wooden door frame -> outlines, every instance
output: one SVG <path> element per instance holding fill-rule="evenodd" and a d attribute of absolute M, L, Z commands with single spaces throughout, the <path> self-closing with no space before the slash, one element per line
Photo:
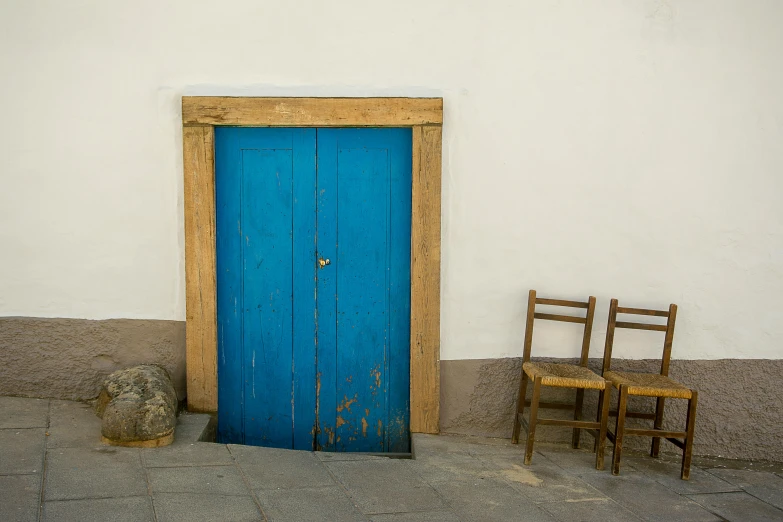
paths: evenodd
<path fill-rule="evenodd" d="M 278 98 L 256 97 L 200 97 L 182 96 L 185 241 L 187 404 L 190 411 L 217 412 L 217 353 L 214 134 L 214 126 L 295 127 L 410 127 L 412 131 L 411 323 L 410 341 L 410 432 L 435 433 L 439 431 L 440 385 L 439 361 L 440 343 L 440 245 L 443 98 Z"/>

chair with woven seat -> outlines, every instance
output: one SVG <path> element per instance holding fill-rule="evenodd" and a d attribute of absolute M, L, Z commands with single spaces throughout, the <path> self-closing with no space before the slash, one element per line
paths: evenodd
<path fill-rule="evenodd" d="M 590 389 L 605 391 L 606 381 L 587 367 L 592 326 L 595 308 L 595 297 L 591 297 L 585 302 L 538 298 L 534 289 L 529 294 L 524 344 L 522 372 L 512 436 L 512 443 L 518 444 L 522 425 L 527 428 L 527 438 L 524 461 L 526 465 L 531 462 L 537 424 L 569 427 L 573 428 L 572 439 L 572 447 L 579 448 L 580 430 L 584 429 L 596 438 L 596 469 L 604 469 L 604 450 L 607 428 L 608 404 L 602 409 L 596 422 L 582 420 L 582 410 L 585 390 Z M 548 320 L 582 324 L 584 328 L 580 360 L 579 364 L 569 364 L 534 362 L 530 361 L 531 355 L 534 319 Z M 540 402 L 541 386 L 576 389 L 575 403 L 571 404 Z M 586 315 L 583 317 L 535 312 L 537 304 L 571 308 L 586 309 Z M 538 418 L 538 408 L 555 409 L 567 409 L 573 411 L 573 419 L 560 419 Z M 528 380 L 533 380 L 533 393 L 531 401 L 526 401 Z M 530 419 L 527 423 L 523 418 L 524 408 L 530 404 Z"/>
<path fill-rule="evenodd" d="M 618 475 L 624 436 L 628 435 L 652 437 L 651 456 L 658 458 L 660 450 L 660 440 L 664 438 L 682 450 L 681 478 L 685 480 L 689 479 L 698 392 L 681 384 L 668 377 L 677 308 L 673 303 L 667 311 L 619 307 L 617 299 L 611 299 L 602 371 L 602 376 L 612 385 L 605 390 L 611 393 L 611 386 L 619 391 L 618 409 L 609 413 L 616 415 L 615 431 L 607 433 L 608 438 L 614 443 L 612 462 L 612 474 Z M 612 353 L 616 328 L 659 331 L 665 332 L 660 373 L 619 372 L 611 370 Z M 688 400 L 688 404 L 685 431 L 668 431 L 663 429 L 665 398 Z M 628 411 L 627 404 L 629 396 L 653 397 L 657 399 L 655 413 Z M 617 314 L 623 314 L 667 318 L 666 325 L 634 322 L 617 321 Z M 653 420 L 653 429 L 625 428 L 625 418 L 636 418 Z M 603 407 L 612 401 L 602 391 L 599 396 L 599 407 Z"/>

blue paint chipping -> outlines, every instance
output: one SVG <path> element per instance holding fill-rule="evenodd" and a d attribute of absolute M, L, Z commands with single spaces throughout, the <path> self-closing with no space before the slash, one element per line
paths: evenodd
<path fill-rule="evenodd" d="M 311 129 L 218 127 L 215 132 L 218 318 L 218 440 L 222 442 L 309 450 L 379 452 L 409 452 L 409 400 L 411 129 Z"/>

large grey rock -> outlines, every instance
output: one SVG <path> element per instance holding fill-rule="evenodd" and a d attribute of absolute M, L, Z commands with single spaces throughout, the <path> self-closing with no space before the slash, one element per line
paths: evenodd
<path fill-rule="evenodd" d="M 99 396 L 96 408 L 98 416 L 102 418 L 102 433 L 104 441 L 115 445 L 152 447 L 170 444 L 173 440 L 173 434 L 176 422 L 177 398 L 172 382 L 166 370 L 156 365 L 142 365 L 117 371 L 108 376 L 104 382 Z"/>

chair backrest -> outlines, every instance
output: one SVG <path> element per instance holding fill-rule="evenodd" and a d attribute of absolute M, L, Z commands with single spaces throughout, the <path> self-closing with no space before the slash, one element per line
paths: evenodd
<path fill-rule="evenodd" d="M 535 319 L 547 320 L 583 324 L 584 329 L 580 361 L 581 366 L 587 367 L 590 341 L 596 302 L 595 297 L 590 296 L 587 302 L 542 298 L 537 298 L 535 290 L 530 290 L 528 303 L 523 356 L 523 363 L 530 360 L 532 344 L 533 327 Z M 569 315 L 561 315 L 536 312 L 536 305 L 549 305 L 569 308 L 586 309 L 586 315 L 582 317 Z"/>
<path fill-rule="evenodd" d="M 615 329 L 618 328 L 659 331 L 665 332 L 662 360 L 660 375 L 668 376 L 669 368 L 677 310 L 677 305 L 671 304 L 668 311 L 622 307 L 618 307 L 618 299 L 611 299 L 610 306 L 603 363 L 602 374 L 610 369 Z M 617 314 L 623 314 L 653 317 L 667 318 L 666 324 L 658 324 L 622 321 L 617 321 Z"/>

